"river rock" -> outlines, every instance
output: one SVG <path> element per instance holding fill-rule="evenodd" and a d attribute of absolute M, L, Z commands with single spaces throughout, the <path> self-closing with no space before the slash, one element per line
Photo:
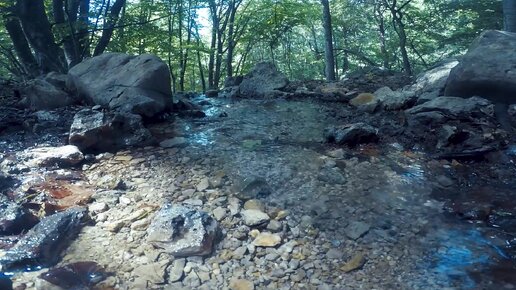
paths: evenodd
<path fill-rule="evenodd" d="M 267 232 L 260 232 L 256 237 L 253 242 L 253 245 L 259 247 L 274 247 L 278 246 L 281 242 L 282 240 L 280 235 Z"/>
<path fill-rule="evenodd" d="M 353 123 L 355 124 L 350 124 L 338 126 L 333 126 L 326 129 L 324 134 L 327 141 L 331 143 L 335 143 L 343 145 L 348 145 L 353 146 L 358 144 L 374 142 L 378 141 L 378 130 L 372 126 L 365 123 Z"/>
<path fill-rule="evenodd" d="M 12 290 L 13 285 L 11 279 L 7 276 L 2 273 L 0 273 L 0 289 L 11 290 Z"/>
<path fill-rule="evenodd" d="M 166 148 L 183 147 L 187 146 L 188 144 L 188 139 L 187 139 L 184 137 L 175 137 L 173 138 L 167 139 L 159 143 L 160 147 Z"/>
<path fill-rule="evenodd" d="M 45 78 L 38 78 L 28 81 L 26 85 L 21 89 L 21 94 L 24 99 L 22 99 L 21 104 L 33 110 L 50 110 L 68 106 L 77 103 L 77 100 L 71 97 L 68 92 L 64 90 L 65 86 L 59 86 L 59 82 L 52 82 L 52 79 L 57 79 L 57 76 L 51 79 Z M 66 75 L 60 75 L 60 78 L 65 78 L 62 82 L 66 82 Z"/>
<path fill-rule="evenodd" d="M 143 125 L 141 117 L 137 115 L 128 113 L 108 113 L 87 109 L 79 111 L 74 117 L 74 121 L 70 129 L 69 143 L 78 147 L 81 151 L 90 152 L 102 152 L 115 150 L 131 146 L 143 146 L 151 144 L 154 142 L 150 132 Z"/>
<path fill-rule="evenodd" d="M 289 82 L 286 76 L 280 72 L 274 64 L 270 62 L 262 62 L 256 64 L 250 72 L 246 75 L 244 77 L 239 87 L 239 94 L 241 97 L 252 98 L 263 98 L 271 95 L 287 86 Z"/>
<path fill-rule="evenodd" d="M 244 220 L 244 224 L 250 227 L 252 227 L 262 225 L 266 223 L 270 220 L 270 217 L 265 213 L 259 210 L 254 209 L 251 209 L 247 210 L 242 210 L 241 214 Z"/>
<path fill-rule="evenodd" d="M 352 240 L 356 240 L 363 236 L 369 231 L 370 227 L 370 225 L 366 223 L 358 221 L 353 221 L 348 225 L 344 231 L 347 236 Z"/>
<path fill-rule="evenodd" d="M 62 250 L 74 239 L 82 227 L 87 216 L 87 211 L 83 208 L 72 208 L 44 218 L 35 226 L 25 234 L 15 246 L 6 251 L 4 255 L 0 257 L 0 271 L 4 272 L 30 268 L 38 266 L 50 266 L 56 263 Z"/>
<path fill-rule="evenodd" d="M 84 160 L 84 156 L 77 146 L 71 145 L 65 145 L 67 146 L 53 147 L 42 147 L 29 150 L 25 155 L 30 159 L 27 165 L 34 167 L 38 166 L 40 167 L 56 165 L 63 166 L 72 166 L 76 165 L 80 163 Z"/>
<path fill-rule="evenodd" d="M 249 176 L 245 177 L 239 177 L 235 180 L 233 185 L 232 190 L 238 198 L 243 200 L 247 200 L 266 197 L 270 195 L 272 191 L 269 185 L 264 178 L 253 176 Z"/>
<path fill-rule="evenodd" d="M 516 46 L 516 33 L 501 31 L 489 30 L 482 33 L 473 43 L 466 54 L 460 59 L 460 63 L 452 69 L 446 85 L 445 95 L 468 98 L 474 96 L 481 96 L 495 103 L 511 104 L 516 103 L 516 55 L 513 50 Z"/>
<path fill-rule="evenodd" d="M 238 279 L 234 278 L 230 281 L 230 285 L 229 286 L 231 290 L 254 290 L 255 288 L 254 284 L 250 281 L 245 279 Z"/>
<path fill-rule="evenodd" d="M 11 201 L 5 196 L 2 194 L 0 194 L 0 235 L 9 235 L 18 234 L 29 229 L 35 223 L 35 219 L 26 209 L 19 205 Z"/>
<path fill-rule="evenodd" d="M 146 117 L 152 117 L 172 108 L 172 97 L 170 73 L 167 64 L 154 55 L 146 54 L 135 56 L 119 53 L 105 53 L 101 55 L 88 59 L 70 69 L 68 87 L 89 103 L 103 106 L 113 110 L 128 112 Z"/>
<path fill-rule="evenodd" d="M 433 124 L 441 124 L 450 119 L 459 120 L 472 120 L 481 118 L 492 117 L 494 113 L 493 105 L 487 100 L 479 97 L 472 97 L 467 99 L 456 97 L 439 97 L 414 107 L 405 111 L 408 115 L 409 123 L 412 121 L 419 120 L 422 122 Z"/>
<path fill-rule="evenodd" d="M 417 98 L 414 92 L 410 91 L 406 91 L 400 90 L 394 91 L 387 87 L 383 87 L 378 89 L 374 94 L 380 102 L 384 110 L 389 111 L 406 109 L 413 106 L 416 102 Z"/>
<path fill-rule="evenodd" d="M 217 222 L 205 212 L 195 210 L 179 205 L 165 204 L 156 215 L 149 227 L 147 240 L 153 245 L 177 257 L 194 256 L 203 256 L 211 253 L 218 228 Z"/>

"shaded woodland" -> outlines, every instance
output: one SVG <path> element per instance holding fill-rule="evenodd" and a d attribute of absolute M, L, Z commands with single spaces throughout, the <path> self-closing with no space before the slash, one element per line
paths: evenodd
<path fill-rule="evenodd" d="M 341 78 L 350 72 L 366 66 L 379 67 L 414 75 L 445 59 L 463 52 L 480 32 L 487 29 L 501 29 L 504 24 L 502 4 L 499 0 L 476 1 L 472 0 L 450 1 L 346 0 L 324 1 L 302 0 L 271 0 L 257 1 L 235 0 L 155 0 L 141 1 L 31 0 L 9 1 L 3 0 L 0 4 L 2 23 L 0 31 L 0 50 L 1 74 L 5 77 L 28 78 L 53 71 L 65 72 L 83 59 L 108 51 L 135 54 L 152 53 L 169 63 L 174 91 L 198 91 L 221 87 L 225 77 L 246 73 L 257 61 L 271 60 L 292 79 L 320 79 L 326 76 L 330 79 Z M 508 29 L 514 29 L 513 1 L 504 1 Z"/>

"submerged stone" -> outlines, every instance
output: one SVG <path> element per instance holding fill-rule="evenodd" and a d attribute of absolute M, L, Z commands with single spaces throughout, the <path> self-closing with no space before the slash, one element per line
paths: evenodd
<path fill-rule="evenodd" d="M 203 256 L 211 253 L 218 228 L 218 224 L 211 216 L 204 212 L 191 209 L 183 206 L 168 204 L 163 206 L 157 214 L 149 227 L 147 240 L 156 247 L 164 249 L 167 252 L 177 257 L 194 256 Z"/>
<path fill-rule="evenodd" d="M 340 126 L 334 126 L 326 129 L 324 134 L 327 141 L 333 143 L 344 145 L 344 144 L 352 146 L 364 143 L 378 142 L 378 130 L 372 126 L 365 123 L 355 123 L 353 124 L 348 124 Z"/>
<path fill-rule="evenodd" d="M 79 262 L 73 263 L 60 267 L 54 268 L 40 275 L 38 278 L 49 283 L 60 287 L 64 289 L 89 289 L 106 278 L 107 274 L 101 266 L 94 262 L 87 261 L 85 262 Z M 35 285 L 42 284 L 41 281 L 37 281 Z"/>
<path fill-rule="evenodd" d="M 0 271 L 5 272 L 9 272 L 19 270 L 30 270 L 36 267 L 53 265 L 58 259 L 61 252 L 75 237 L 82 227 L 87 214 L 85 208 L 72 208 L 65 211 L 54 214 L 43 219 L 35 226 L 25 234 L 15 246 L 6 251 L 4 255 L 0 257 Z"/>

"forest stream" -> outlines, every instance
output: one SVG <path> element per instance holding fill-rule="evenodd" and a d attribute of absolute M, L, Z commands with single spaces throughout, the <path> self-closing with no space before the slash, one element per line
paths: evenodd
<path fill-rule="evenodd" d="M 434 159 L 421 150 L 406 148 L 395 140 L 380 143 L 346 147 L 325 143 L 322 133 L 327 126 L 350 114 L 350 108 L 329 102 L 302 100 L 240 100 L 207 98 L 202 94 L 191 101 L 203 107 L 206 118 L 170 118 L 148 128 L 162 140 L 175 136 L 181 141 L 171 148 L 149 146 L 93 156 L 81 169 L 28 170 L 16 173 L 18 188 L 45 187 L 54 193 L 66 188 L 86 194 L 92 220 L 66 250 L 58 266 L 76 262 L 92 261 L 105 267 L 101 274 L 86 271 L 86 279 L 51 273 L 62 289 L 226 289 L 252 280 L 257 289 L 515 289 L 516 283 L 516 201 L 509 196 L 516 185 L 515 174 L 516 146 L 509 147 L 504 155 L 510 159 L 501 162 Z M 157 209 L 165 203 L 183 203 L 213 214 L 220 224 L 222 236 L 210 256 L 172 259 L 145 242 L 145 230 Z M 255 247 L 252 243 L 253 231 L 242 225 L 240 197 L 234 189 L 239 186 L 241 194 L 249 194 L 252 202 L 246 202 L 244 208 L 259 208 L 271 217 L 271 222 L 258 228 L 282 236 L 279 247 Z M 19 131 L 3 135 L 0 144 L 3 159 L 16 158 L 16 152 L 37 145 L 64 146 L 63 134 L 57 130 L 37 139 Z M 36 277 L 49 270 L 37 266 L 30 271 L 10 273 L 16 289 L 34 289 L 43 279 Z M 92 281 L 99 274 L 102 282 Z"/>

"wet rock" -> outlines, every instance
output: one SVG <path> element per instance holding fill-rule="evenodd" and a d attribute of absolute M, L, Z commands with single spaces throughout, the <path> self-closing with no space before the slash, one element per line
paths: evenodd
<path fill-rule="evenodd" d="M 260 232 L 256 237 L 253 242 L 253 246 L 254 245 L 258 247 L 274 247 L 278 246 L 281 242 L 282 240 L 280 235 L 266 232 Z"/>
<path fill-rule="evenodd" d="M 76 236 L 82 227 L 87 216 L 86 210 L 82 208 L 72 208 L 44 218 L 35 226 L 25 234 L 15 246 L 5 252 L 5 255 L 0 257 L 0 271 L 12 271 L 40 266 L 49 266 L 54 264 L 58 259 L 61 252 Z"/>
<path fill-rule="evenodd" d="M 317 177 L 319 179 L 318 180 L 332 184 L 343 184 L 347 181 L 343 175 L 338 168 L 322 168 Z"/>
<path fill-rule="evenodd" d="M 0 194 L 4 193 L 6 191 L 14 185 L 15 181 L 15 179 L 9 175 L 1 171 L 0 172 Z M 2 170 L 3 164 L 0 163 L 0 170 Z M 0 199 L 1 201 L 1 197 Z"/>
<path fill-rule="evenodd" d="M 260 201 L 256 199 L 252 199 L 247 201 L 244 203 L 244 209 L 249 210 L 256 210 L 264 212 L 265 210 L 265 205 Z"/>
<path fill-rule="evenodd" d="M 57 165 L 60 166 L 72 166 L 76 165 L 80 163 L 84 160 L 84 156 L 80 150 L 76 146 L 72 145 L 65 145 L 67 146 L 55 147 L 43 147 L 32 149 L 25 153 L 26 157 L 31 159 L 26 165 L 33 167 L 39 166 L 40 167 Z"/>
<path fill-rule="evenodd" d="M 236 195 L 236 196 L 242 200 L 247 200 L 266 197 L 271 194 L 272 191 L 265 179 L 258 177 L 252 176 L 243 178 L 239 178 L 236 180 L 232 190 Z"/>
<path fill-rule="evenodd" d="M 285 75 L 282 74 L 272 62 L 263 62 L 255 65 L 251 71 L 245 76 L 242 82 L 239 86 L 239 94 L 241 97 L 252 98 L 263 98 L 271 95 L 288 85 L 288 80 Z"/>
<path fill-rule="evenodd" d="M 36 280 L 36 289 L 90 289 L 108 276 L 107 272 L 99 265 L 94 262 L 78 262 L 69 264 L 59 267 L 50 269 L 50 270 L 38 276 L 38 280 Z M 44 285 L 48 283 L 51 285 Z"/>
<path fill-rule="evenodd" d="M 411 119 L 423 119 L 431 121 L 431 123 L 442 123 L 447 120 L 450 119 L 471 120 L 473 118 L 481 118 L 493 115 L 493 105 L 488 100 L 478 97 L 472 97 L 467 99 L 455 97 L 439 97 L 414 107 L 405 111 L 409 116 L 409 123 Z"/>
<path fill-rule="evenodd" d="M 186 259 L 182 258 L 178 259 L 175 259 L 172 264 L 169 268 L 168 275 L 168 282 L 173 282 L 180 281 L 183 277 L 184 272 L 184 268 L 186 264 Z"/>
<path fill-rule="evenodd" d="M 216 220 L 219 221 L 223 220 L 227 215 L 227 212 L 226 208 L 221 207 L 217 207 L 217 208 L 213 210 L 213 215 Z"/>
<path fill-rule="evenodd" d="M 172 102 L 171 81 L 168 66 L 156 56 L 147 54 L 135 56 L 119 53 L 106 53 L 86 60 L 70 69 L 68 74 L 70 78 L 68 85 L 70 89 L 76 91 L 78 95 L 92 104 L 97 104 L 110 109 L 140 115 L 144 117 L 153 117 L 171 108 Z"/>
<path fill-rule="evenodd" d="M 366 223 L 357 221 L 353 221 L 348 225 L 344 231 L 347 237 L 348 236 L 351 240 L 356 240 L 368 233 L 369 229 L 370 229 L 370 225 Z"/>
<path fill-rule="evenodd" d="M 253 290 L 255 289 L 255 285 L 251 281 L 244 279 L 237 279 L 233 278 L 230 282 L 230 289 L 233 290 Z"/>
<path fill-rule="evenodd" d="M 34 110 L 50 110 L 68 106 L 77 103 L 77 100 L 71 97 L 68 92 L 64 90 L 64 87 L 60 87 L 48 81 L 48 79 L 42 78 L 38 78 L 33 80 L 28 81 L 21 91 L 21 93 L 24 98 L 21 102 L 22 105 Z"/>
<path fill-rule="evenodd" d="M 219 92 L 217 91 L 219 90 L 207 90 L 205 93 L 206 97 L 210 98 L 214 98 L 217 97 Z"/>
<path fill-rule="evenodd" d="M 263 212 L 258 210 L 251 209 L 249 210 L 242 210 L 241 214 L 244 220 L 244 224 L 248 226 L 253 227 L 262 225 L 266 223 L 270 220 L 270 218 L 267 214 Z"/>
<path fill-rule="evenodd" d="M 413 106 L 416 102 L 417 98 L 414 92 L 410 91 L 405 91 L 401 90 L 395 91 L 392 90 L 388 87 L 383 87 L 378 89 L 374 94 L 378 99 L 381 103 L 382 109 L 389 111 L 406 109 Z"/>
<path fill-rule="evenodd" d="M 328 142 L 335 143 L 343 145 L 348 145 L 352 146 L 363 143 L 367 143 L 374 142 L 378 141 L 378 130 L 372 126 L 364 123 L 356 123 L 354 124 L 350 124 L 339 126 L 334 126 L 326 129 L 324 133 L 325 138 Z"/>
<path fill-rule="evenodd" d="M 0 235 L 11 235 L 18 234 L 29 229 L 36 223 L 36 219 L 23 207 L 11 201 L 6 197 L 0 193 Z"/>
<path fill-rule="evenodd" d="M 207 178 L 203 178 L 197 185 L 196 187 L 197 191 L 203 191 L 209 188 L 210 184 L 209 179 Z"/>
<path fill-rule="evenodd" d="M 157 213 L 147 231 L 148 235 L 147 240 L 156 247 L 164 249 L 167 252 L 177 257 L 194 256 L 203 256 L 211 253 L 218 228 L 217 222 L 205 212 L 194 210 L 183 206 L 167 204 L 163 206 L 159 212 Z"/>
<path fill-rule="evenodd" d="M 132 271 L 139 279 L 143 280 L 149 284 L 161 284 L 165 282 L 165 271 L 169 263 L 168 260 L 158 262 L 139 266 Z"/>
<path fill-rule="evenodd" d="M 149 131 L 143 126 L 141 117 L 137 115 L 128 113 L 106 113 L 87 109 L 79 111 L 74 117 L 74 121 L 70 129 L 69 143 L 76 146 L 82 151 L 88 152 L 95 151 L 105 152 L 131 146 L 145 146 L 153 143 L 153 139 Z"/>
<path fill-rule="evenodd" d="M 2 273 L 0 273 L 0 289 L 11 290 L 13 289 L 13 284 L 11 280 L 8 276 L 6 276 Z"/>
<path fill-rule="evenodd" d="M 366 261 L 365 257 L 362 253 L 358 253 L 351 258 L 351 260 L 346 263 L 340 268 L 343 272 L 347 273 L 352 271 L 360 269 L 365 265 Z"/>
<path fill-rule="evenodd" d="M 159 146 L 165 148 L 184 147 L 188 145 L 188 141 L 186 138 L 182 137 L 173 137 L 175 138 L 168 139 L 161 142 L 160 142 Z"/>
<path fill-rule="evenodd" d="M 445 90 L 445 95 L 468 98 L 474 96 L 482 96 L 495 103 L 500 103 L 509 104 L 516 103 L 516 71 L 514 68 L 516 64 L 516 57 L 514 54 L 514 48 L 516 45 L 516 33 L 501 31 L 488 30 L 482 33 L 473 43 L 466 54 L 460 59 L 460 63 L 452 69 Z"/>

